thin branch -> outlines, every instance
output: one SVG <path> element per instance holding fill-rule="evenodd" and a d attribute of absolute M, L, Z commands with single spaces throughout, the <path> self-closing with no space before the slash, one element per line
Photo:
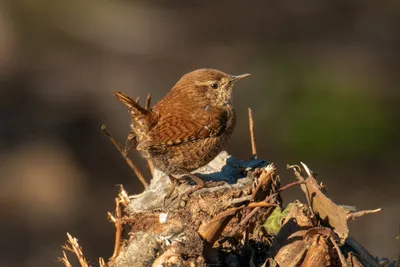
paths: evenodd
<path fill-rule="evenodd" d="M 122 216 L 122 209 L 121 205 L 126 206 L 130 203 L 130 200 L 128 194 L 125 190 L 121 184 L 120 187 L 120 191 L 117 198 L 115 198 L 116 207 L 115 210 L 115 217 L 109 212 L 108 211 L 108 216 L 109 220 L 113 222 L 115 226 L 116 229 L 115 238 L 114 250 L 112 255 L 110 259 L 111 260 L 115 259 L 119 254 L 121 249 L 121 238 L 123 229 Z"/>
<path fill-rule="evenodd" d="M 126 206 L 130 203 L 130 199 L 128 194 L 125 189 L 124 189 L 122 185 L 118 185 L 120 186 L 120 191 L 118 195 L 118 197 L 120 201 L 120 203 L 124 205 L 125 206 Z"/>
<path fill-rule="evenodd" d="M 302 184 L 303 182 L 298 181 L 286 185 L 283 187 L 279 189 L 277 193 L 274 193 L 266 197 L 262 202 L 270 204 L 272 203 L 267 203 L 279 194 L 278 192 L 284 191 L 285 190 L 296 185 Z M 240 223 L 239 225 L 242 226 L 244 226 L 251 218 L 261 207 L 262 206 L 257 206 L 249 213 L 246 216 Z M 250 204 L 249 203 L 248 207 L 251 208 Z M 260 202 L 256 204 L 259 205 Z M 270 205 L 273 206 L 275 205 Z"/>
<path fill-rule="evenodd" d="M 114 223 L 116 230 L 115 239 L 114 250 L 112 255 L 110 259 L 111 260 L 115 259 L 118 255 L 120 251 L 121 245 L 122 225 L 122 210 L 120 205 L 121 203 L 120 198 L 115 198 L 116 206 L 116 211 L 115 209 L 116 215 L 115 213 L 116 217 L 112 216 L 112 214 L 108 212 L 108 216 L 110 220 Z"/>
<path fill-rule="evenodd" d="M 259 206 L 257 207 L 255 207 L 251 212 L 247 214 L 245 218 L 240 222 L 239 226 L 244 226 L 254 215 L 261 207 Z M 267 202 L 271 200 L 274 197 L 278 195 L 278 193 L 274 193 L 265 198 L 263 202 Z"/>
<path fill-rule="evenodd" d="M 72 237 L 68 232 L 67 234 L 68 239 L 65 246 L 63 246 L 64 249 L 72 252 L 77 256 L 78 260 L 82 267 L 90 267 L 90 266 L 84 256 L 81 248 L 78 243 L 78 239 L 74 237 Z M 62 258 L 61 260 L 64 264 L 69 263 L 65 255 L 66 263 Z M 65 266 L 69 267 L 68 265 Z"/>
<path fill-rule="evenodd" d="M 303 181 L 295 181 L 297 182 L 293 182 L 286 185 L 278 189 L 278 193 L 279 192 L 283 191 L 289 188 L 294 186 L 303 184 L 305 182 Z"/>
<path fill-rule="evenodd" d="M 263 201 L 259 202 L 253 202 L 248 204 L 247 207 L 248 208 L 264 207 L 278 206 L 277 204 L 267 203 Z"/>
<path fill-rule="evenodd" d="M 382 210 L 380 209 L 382 208 L 377 208 L 379 209 L 371 210 L 366 210 L 362 211 L 354 212 L 347 214 L 347 220 L 355 220 L 355 219 L 363 216 L 367 214 L 371 214 L 376 213 Z"/>
<path fill-rule="evenodd" d="M 257 153 L 255 141 L 254 128 L 254 121 L 253 117 L 252 110 L 251 108 L 248 108 L 249 123 L 249 127 L 251 142 L 252 150 L 252 154 L 255 159 L 257 158 Z"/>
<path fill-rule="evenodd" d="M 64 250 L 63 253 L 63 257 L 59 258 L 61 257 L 58 258 L 60 262 L 61 261 L 66 267 L 72 267 L 72 264 L 70 263 L 66 254 Z"/>
<path fill-rule="evenodd" d="M 336 250 L 338 255 L 341 262 L 341 265 L 344 267 L 348 267 L 348 264 L 347 264 L 345 259 L 342 253 L 333 236 L 329 236 L 330 239 Z"/>
<path fill-rule="evenodd" d="M 102 267 L 106 267 L 107 266 L 103 258 L 101 256 L 99 259 L 99 266 Z"/>
<path fill-rule="evenodd" d="M 147 159 L 148 166 L 152 177 L 154 177 L 154 166 L 151 160 Z"/>
<path fill-rule="evenodd" d="M 286 169 L 293 169 L 293 171 L 297 179 L 302 183 L 306 182 L 305 181 L 305 180 L 301 174 L 301 169 L 299 165 L 288 165 L 287 164 Z M 313 209 L 312 204 L 310 197 L 309 191 L 307 186 L 304 185 L 305 190 L 307 191 L 306 196 L 307 202 L 309 207 L 313 214 L 314 213 L 315 213 Z M 306 166 L 306 165 L 301 162 L 302 165 L 305 166 Z M 307 171 L 309 172 L 309 170 L 307 166 Z"/>
<path fill-rule="evenodd" d="M 127 155 L 120 145 L 109 133 L 106 129 L 106 127 L 104 124 L 102 127 L 103 132 L 107 135 L 110 140 L 119 151 L 126 161 L 136 175 L 146 189 L 148 186 L 148 184 L 144 177 L 140 171 Z"/>

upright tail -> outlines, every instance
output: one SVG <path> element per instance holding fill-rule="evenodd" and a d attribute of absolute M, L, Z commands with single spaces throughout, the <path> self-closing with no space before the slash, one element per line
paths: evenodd
<path fill-rule="evenodd" d="M 120 92 L 115 92 L 114 94 L 118 100 L 122 102 L 128 109 L 131 119 L 131 132 L 128 136 L 126 145 L 125 150 L 128 151 L 133 147 L 136 147 L 137 144 L 146 138 L 147 135 L 151 129 L 157 122 L 158 116 L 151 111 L 141 106 L 135 101 L 129 97 Z"/>
<path fill-rule="evenodd" d="M 134 113 L 134 115 L 146 115 L 150 113 L 150 111 L 144 108 L 134 101 L 134 100 L 120 92 L 115 92 L 114 94 L 119 101 L 126 105 L 131 112 L 133 111 Z"/>

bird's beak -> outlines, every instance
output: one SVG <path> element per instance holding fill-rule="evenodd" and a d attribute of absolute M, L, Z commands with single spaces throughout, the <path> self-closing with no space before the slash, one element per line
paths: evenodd
<path fill-rule="evenodd" d="M 231 77 L 231 83 L 235 83 L 237 81 L 245 78 L 251 75 L 249 74 L 242 74 L 240 75 L 234 76 L 233 74 Z"/>

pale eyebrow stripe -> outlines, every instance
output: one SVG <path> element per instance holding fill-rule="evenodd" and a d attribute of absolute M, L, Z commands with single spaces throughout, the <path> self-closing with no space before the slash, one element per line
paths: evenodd
<path fill-rule="evenodd" d="M 195 84 L 198 85 L 207 85 L 211 83 L 217 83 L 217 81 L 211 81 L 203 82 L 195 81 Z"/>

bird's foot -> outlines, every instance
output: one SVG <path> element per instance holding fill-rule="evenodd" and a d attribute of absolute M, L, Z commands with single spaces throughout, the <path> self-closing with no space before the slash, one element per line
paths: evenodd
<path fill-rule="evenodd" d="M 189 198 L 191 194 L 192 194 L 197 191 L 204 188 L 208 188 L 220 186 L 226 184 L 226 182 L 222 181 L 204 181 L 200 178 L 191 173 L 186 174 L 193 180 L 197 183 L 191 188 L 183 192 L 177 192 L 177 193 L 173 198 L 172 196 L 174 192 L 178 191 L 177 188 L 178 183 L 177 182 L 173 182 L 172 188 L 169 191 L 164 201 L 164 206 L 166 206 L 165 204 L 165 200 L 169 199 L 169 203 L 171 203 L 178 198 L 177 202 L 179 207 L 181 206 L 182 200 L 185 200 Z M 176 180 L 178 179 L 174 178 L 170 180 L 172 181 L 178 181 Z"/>
<path fill-rule="evenodd" d="M 175 178 L 174 176 L 170 175 L 169 176 L 171 183 L 171 184 L 168 191 L 167 192 L 165 197 L 164 198 L 164 208 L 167 208 L 173 201 L 179 197 L 179 193 L 176 194 L 176 196 L 173 196 L 173 195 L 177 190 L 178 192 L 177 188 L 182 184 L 181 179 Z M 186 181 L 187 180 L 182 180 L 184 181 Z"/>

